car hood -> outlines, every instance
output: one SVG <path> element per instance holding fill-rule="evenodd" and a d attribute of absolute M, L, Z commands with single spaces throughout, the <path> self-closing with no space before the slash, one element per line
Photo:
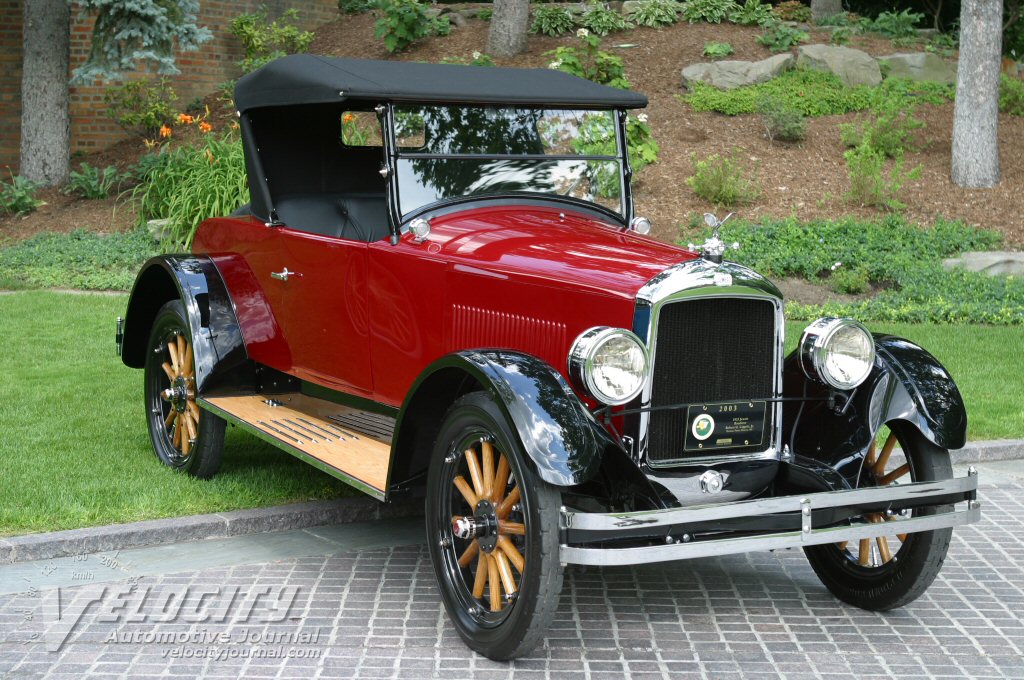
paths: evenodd
<path fill-rule="evenodd" d="M 436 217 L 431 220 L 430 239 L 432 250 L 458 269 L 468 268 L 512 276 L 592 288 L 617 296 L 634 297 L 641 287 L 656 275 L 672 265 L 694 259 L 696 255 L 678 247 L 668 245 L 650 238 L 622 231 L 608 223 L 577 213 L 544 207 L 516 205 L 473 209 Z"/>

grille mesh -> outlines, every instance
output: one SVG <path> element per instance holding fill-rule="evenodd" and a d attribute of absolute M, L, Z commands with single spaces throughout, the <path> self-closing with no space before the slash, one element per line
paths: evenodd
<path fill-rule="evenodd" d="M 774 393 L 775 321 L 774 305 L 769 301 L 739 298 L 708 298 L 665 304 L 659 315 L 652 382 L 652 406 L 692 403 L 701 403 L 770 397 Z M 683 452 L 687 425 L 685 409 L 650 412 L 648 458 L 655 462 L 707 455 L 700 452 Z"/>

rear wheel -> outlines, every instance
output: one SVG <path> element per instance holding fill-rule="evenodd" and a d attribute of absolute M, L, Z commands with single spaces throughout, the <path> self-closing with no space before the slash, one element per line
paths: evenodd
<path fill-rule="evenodd" d="M 929 587 L 939 572 L 946 556 L 952 533 L 951 527 L 930 531 L 808 547 L 805 552 L 812 567 L 827 588 L 840 600 L 864 609 L 882 611 L 900 607 L 916 599 Z M 931 443 L 915 428 L 903 422 L 889 423 L 880 450 L 873 443 L 864 464 L 867 474 L 877 486 L 887 486 L 909 481 L 920 482 L 948 479 L 953 475 L 948 451 Z M 902 515 L 886 513 L 870 513 L 863 517 L 868 522 L 881 523 L 912 514 L 906 510 Z M 949 506 L 919 508 L 913 511 L 913 516 L 922 516 L 948 510 Z M 906 461 L 893 462 L 892 453 L 898 443 L 903 452 Z"/>
<path fill-rule="evenodd" d="M 557 607 L 563 576 L 558 556 L 558 515 L 561 499 L 558 490 L 535 475 L 498 406 L 484 393 L 476 392 L 459 399 L 448 411 L 435 444 L 429 473 L 426 512 L 429 550 L 443 601 L 456 630 L 470 648 L 492 659 L 505 660 L 526 654 L 539 642 Z"/>
<path fill-rule="evenodd" d="M 214 475 L 219 467 L 224 439 L 225 421 L 199 408 L 196 402 L 196 384 L 193 339 L 187 323 L 183 304 L 178 299 L 164 304 L 158 312 L 151 331 L 145 367 L 145 399 L 148 426 L 155 454 L 165 465 L 187 472 L 195 477 L 208 478 Z"/>

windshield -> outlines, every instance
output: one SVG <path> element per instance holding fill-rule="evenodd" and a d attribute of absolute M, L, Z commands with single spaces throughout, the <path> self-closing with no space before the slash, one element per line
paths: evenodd
<path fill-rule="evenodd" d="M 403 217 L 423 207 L 448 199 L 525 193 L 567 197 L 596 204 L 622 215 L 622 169 L 617 147 L 614 111 L 547 110 L 483 107 L 395 107 L 395 134 L 398 150 L 397 170 L 399 205 Z"/>

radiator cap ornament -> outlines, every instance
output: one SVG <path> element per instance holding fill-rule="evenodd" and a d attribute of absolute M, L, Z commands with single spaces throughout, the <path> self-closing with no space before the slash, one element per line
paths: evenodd
<path fill-rule="evenodd" d="M 724 253 L 728 249 L 738 250 L 740 246 L 737 241 L 728 246 L 720 237 L 719 228 L 735 214 L 730 212 L 724 219 L 720 220 L 712 213 L 704 213 L 704 223 L 713 229 L 712 234 L 702 245 L 688 244 L 689 252 L 699 252 L 705 260 L 718 264 L 722 262 Z"/>

